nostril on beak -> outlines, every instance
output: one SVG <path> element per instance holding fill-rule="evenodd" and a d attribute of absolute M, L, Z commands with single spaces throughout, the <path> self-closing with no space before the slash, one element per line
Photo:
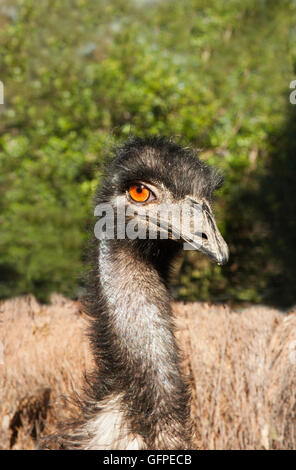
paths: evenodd
<path fill-rule="evenodd" d="M 200 231 L 196 232 L 195 231 L 195 235 L 200 237 L 206 240 L 208 240 L 208 236 L 203 232 L 198 232 Z"/>

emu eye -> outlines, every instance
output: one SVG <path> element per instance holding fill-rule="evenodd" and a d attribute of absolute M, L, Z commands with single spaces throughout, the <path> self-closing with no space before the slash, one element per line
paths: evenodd
<path fill-rule="evenodd" d="M 151 191 L 145 186 L 143 184 L 137 183 L 138 184 L 134 184 L 129 187 L 128 192 L 132 200 L 138 202 L 146 202 L 149 198 L 151 194 Z"/>

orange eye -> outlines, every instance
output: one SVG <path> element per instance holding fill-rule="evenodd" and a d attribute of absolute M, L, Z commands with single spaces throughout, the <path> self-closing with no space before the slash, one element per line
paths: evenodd
<path fill-rule="evenodd" d="M 129 194 L 132 199 L 137 202 L 143 202 L 147 201 L 150 195 L 150 191 L 148 188 L 141 184 L 134 184 L 129 187 Z"/>

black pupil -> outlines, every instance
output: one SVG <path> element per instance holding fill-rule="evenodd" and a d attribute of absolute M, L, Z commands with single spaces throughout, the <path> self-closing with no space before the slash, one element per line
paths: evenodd
<path fill-rule="evenodd" d="M 138 186 L 136 190 L 137 192 L 137 193 L 141 194 L 142 192 L 142 188 L 143 190 L 142 186 Z"/>

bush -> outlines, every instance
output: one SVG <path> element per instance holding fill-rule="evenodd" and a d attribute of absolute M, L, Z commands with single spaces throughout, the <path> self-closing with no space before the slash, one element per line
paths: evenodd
<path fill-rule="evenodd" d="M 53 290 L 72 296 L 77 295 L 80 274 L 83 270 L 82 257 L 88 226 L 92 226 L 91 196 L 100 176 L 100 163 L 111 143 L 118 142 L 131 133 L 138 135 L 164 134 L 181 136 L 185 143 L 202 149 L 201 157 L 216 165 L 225 173 L 226 183 L 219 196 L 217 211 L 221 229 L 231 248 L 232 257 L 227 268 L 220 269 L 190 252 L 181 271 L 181 283 L 175 284 L 180 298 L 224 299 L 258 301 L 271 298 L 267 287 L 269 276 L 261 269 L 269 260 L 270 271 L 275 273 L 265 241 L 269 222 L 259 215 L 257 195 L 275 147 L 271 137 L 284 125 L 289 82 L 294 78 L 292 65 L 295 51 L 295 1 L 245 1 L 243 5 L 236 0 L 226 2 L 195 0 L 156 2 L 69 0 L 62 2 L 45 0 L 37 4 L 31 0 L 3 1 L 0 13 L 0 42 L 1 78 L 5 89 L 5 105 L 0 107 L 0 205 L 1 209 L 0 270 L 3 280 L 0 291 L 2 297 L 31 292 L 45 300 Z M 270 188 L 266 188 L 265 195 L 272 215 L 277 215 L 277 205 L 268 195 Z"/>

